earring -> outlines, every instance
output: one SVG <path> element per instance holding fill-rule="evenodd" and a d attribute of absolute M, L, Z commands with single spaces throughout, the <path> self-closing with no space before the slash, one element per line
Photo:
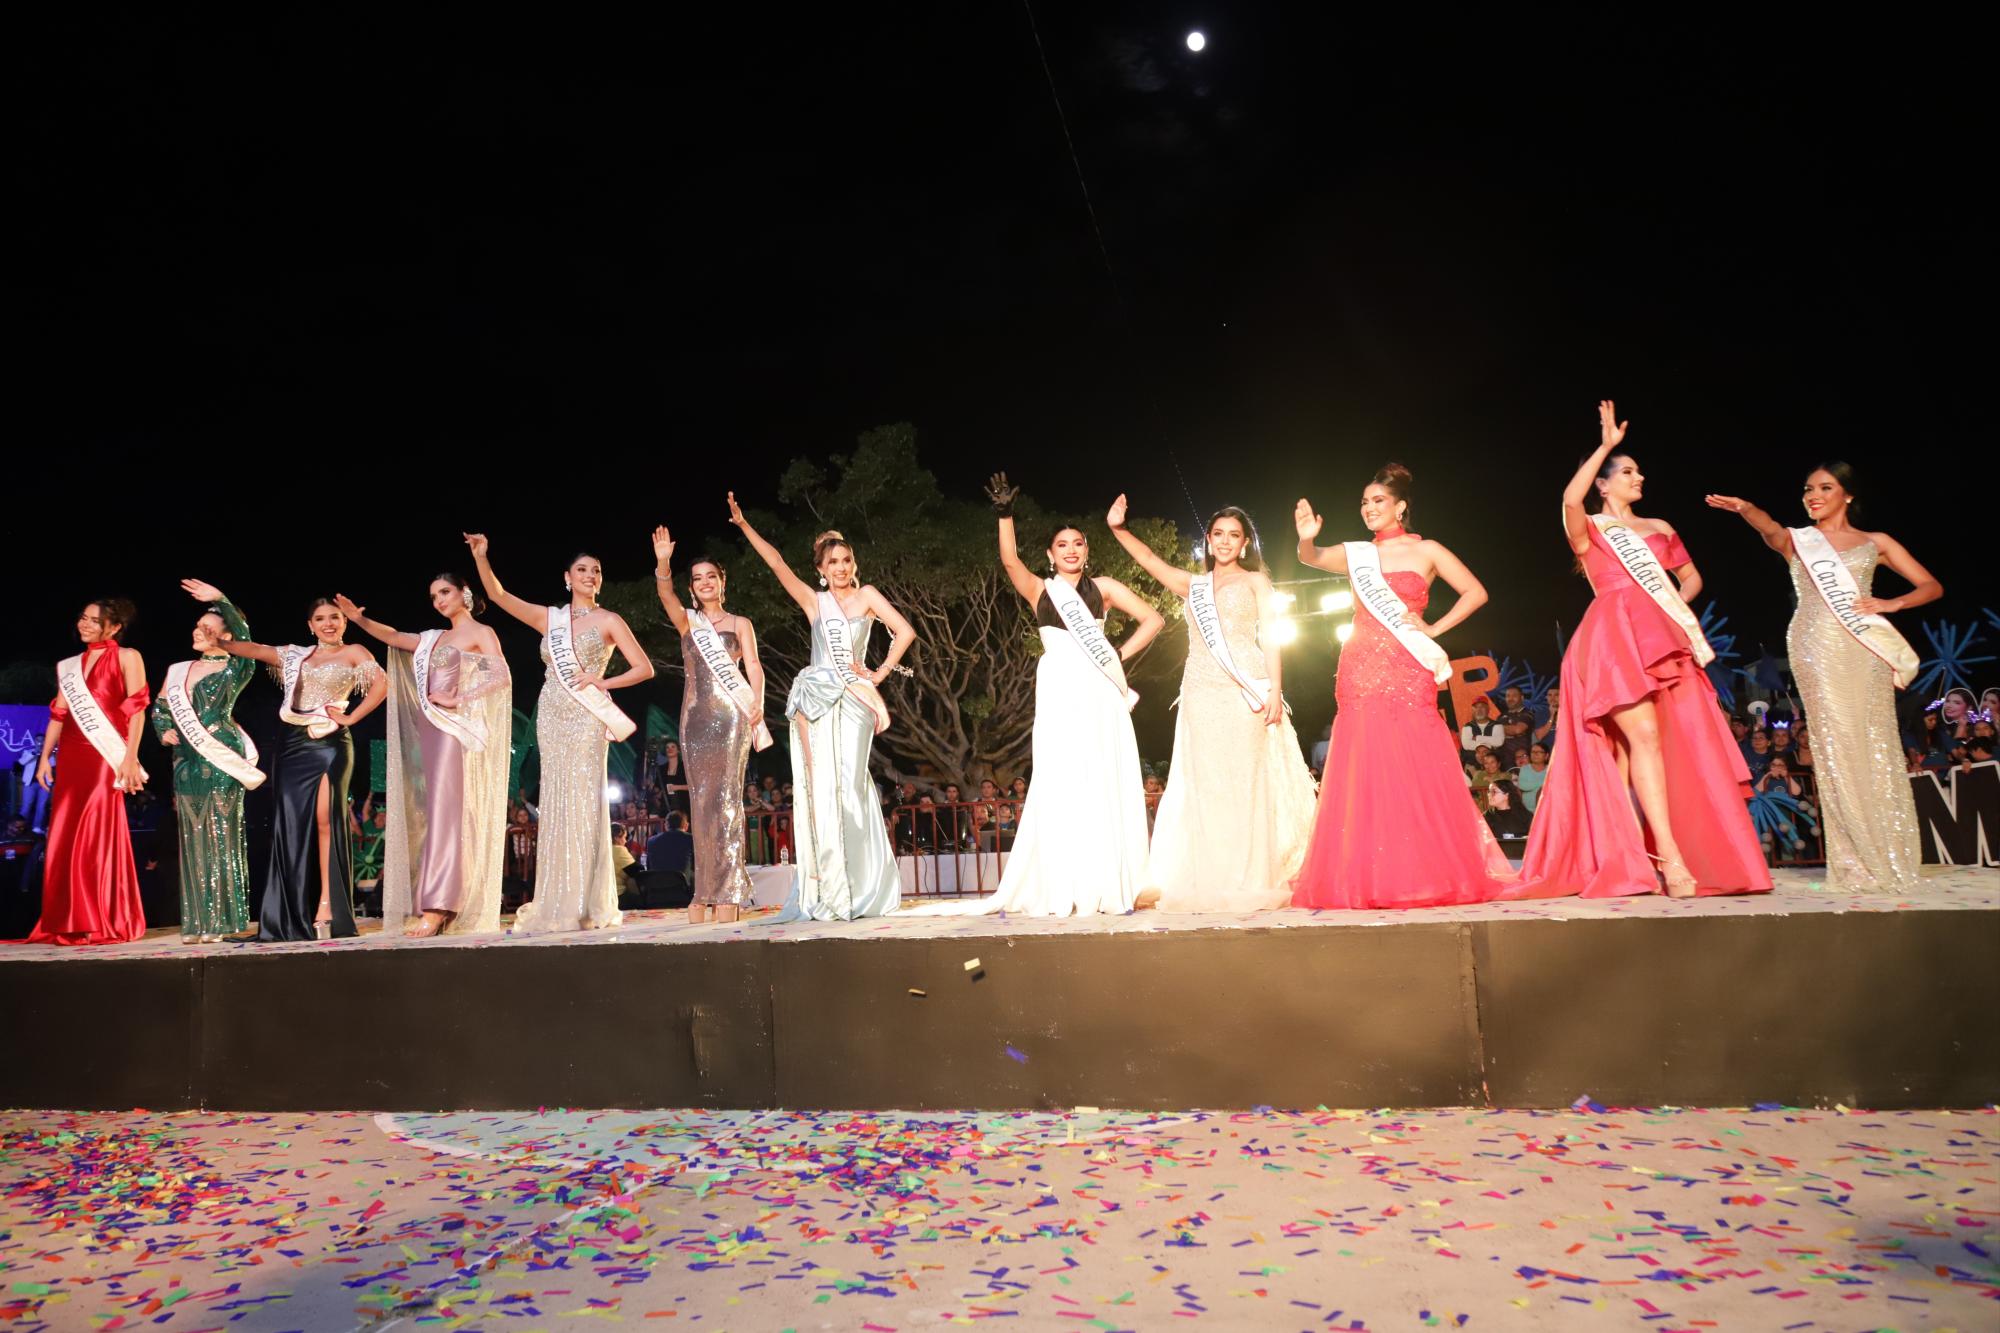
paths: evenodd
<path fill-rule="evenodd" d="M 565 591 L 572 591 L 571 581 L 566 577 L 564 581 Z"/>
<path fill-rule="evenodd" d="M 818 581 L 821 588 L 826 588 L 828 584 L 826 577 L 821 575 Z"/>

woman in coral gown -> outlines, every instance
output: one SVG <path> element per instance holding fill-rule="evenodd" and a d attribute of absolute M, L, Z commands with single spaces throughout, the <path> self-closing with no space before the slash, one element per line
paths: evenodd
<path fill-rule="evenodd" d="M 1537 806 L 1521 875 L 1535 893 L 1605 897 L 1662 891 L 1676 897 L 1769 891 L 1772 882 L 1747 810 L 1749 774 L 1703 666 L 1714 656 L 1688 603 L 1700 591 L 1701 578 L 1678 535 L 1664 522 L 1635 515 L 1645 480 L 1631 456 L 1617 451 L 1628 429 L 1607 400 L 1600 404 L 1601 444 L 1580 466 L 1562 497 L 1565 532 L 1596 595 L 1564 653 L 1561 671 L 1560 733 Z"/>
<path fill-rule="evenodd" d="M 85 606 L 75 626 L 84 651 L 58 664 L 58 689 L 37 767 L 36 781 L 53 795 L 48 830 L 41 917 L 27 942 L 75 945 L 138 940 L 146 930 L 124 798 L 147 780 L 136 756 L 150 696 L 141 655 L 118 642 L 134 615 L 133 605 L 123 598 L 102 598 Z M 52 777 L 50 754 L 67 737 Z"/>
<path fill-rule="evenodd" d="M 1437 691 L 1450 677 L 1449 661 L 1434 640 L 1485 604 L 1488 595 L 1473 573 L 1443 545 L 1406 531 L 1412 474 L 1391 463 L 1364 489 L 1360 513 L 1374 540 L 1321 548 L 1313 544 L 1324 522 L 1302 498 L 1295 514 L 1300 562 L 1351 577 L 1357 598 L 1354 632 L 1342 651 L 1335 687 L 1338 702 L 1313 838 L 1291 893 L 1295 907 L 1365 909 L 1474 903 L 1512 894 L 1516 878 L 1470 795 L 1458 757 L 1457 740 L 1438 713 Z M 1424 621 L 1432 578 L 1442 578 L 1459 594 L 1452 609 L 1433 623 Z"/>

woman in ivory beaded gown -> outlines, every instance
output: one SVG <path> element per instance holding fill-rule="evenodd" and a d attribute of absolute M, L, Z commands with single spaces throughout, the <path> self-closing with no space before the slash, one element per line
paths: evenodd
<path fill-rule="evenodd" d="M 1736 497 L 1709 495 L 1709 505 L 1739 514 L 1788 565 L 1797 604 L 1787 635 L 1788 657 L 1812 731 L 1813 772 L 1824 833 L 1828 888 L 1846 892 L 1906 893 L 1917 886 L 1921 861 L 1920 833 L 1895 708 L 1896 678 L 1890 662 L 1867 647 L 1834 613 L 1803 561 L 1793 533 L 1755 505 Z M 1803 504 L 1812 525 L 1835 553 L 1860 594 L 1850 606 L 1860 616 L 1900 611 L 1937 600 L 1944 593 L 1939 582 L 1888 533 L 1862 531 L 1851 523 L 1853 472 L 1845 463 L 1833 462 L 1814 470 L 1804 482 Z M 1910 592 L 1890 599 L 1873 596 L 1873 578 L 1882 563 L 1913 585 Z"/>

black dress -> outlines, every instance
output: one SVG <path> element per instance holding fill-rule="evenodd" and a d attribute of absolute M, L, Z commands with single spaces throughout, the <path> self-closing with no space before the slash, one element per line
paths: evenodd
<path fill-rule="evenodd" d="M 352 905 L 352 854 L 349 827 L 349 789 L 354 767 L 352 730 L 340 726 L 323 738 L 313 738 L 306 726 L 287 725 L 273 775 L 273 819 L 271 855 L 259 911 L 259 941 L 312 940 L 321 895 L 317 808 L 321 780 L 328 784 L 331 936 L 348 938 L 357 934 Z M 300 669 L 294 711 L 309 712 L 329 701 L 345 701 L 369 689 L 380 669 L 371 658 L 361 663 L 304 664 Z"/>

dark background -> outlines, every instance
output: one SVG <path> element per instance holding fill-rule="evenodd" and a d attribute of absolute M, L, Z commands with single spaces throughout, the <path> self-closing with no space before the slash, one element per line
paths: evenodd
<path fill-rule="evenodd" d="M 1351 508 L 1375 466 L 1396 457 L 1416 471 L 1415 528 L 1454 547 L 1486 581 L 1494 602 L 1446 646 L 1528 656 L 1545 672 L 1588 598 L 1557 530 L 1558 490 L 1595 437 L 1595 400 L 1614 395 L 1649 483 L 1645 510 L 1679 525 L 1748 655 L 1781 644 L 1791 593 L 1782 567 L 1738 520 L 1702 508 L 1704 490 L 1743 493 L 1790 521 L 1804 471 L 1832 455 L 1862 469 L 1865 519 L 1899 535 L 1948 585 L 1947 603 L 1903 618 L 1966 620 L 1993 597 L 1971 546 L 1989 504 L 1981 423 L 1971 187 L 1985 173 L 1969 41 L 1945 28 L 1839 26 L 1824 8 L 1793 24 L 1595 11 L 1574 20 L 1429 7 L 1407 15 L 1316 4 L 1042 5 L 998 3 L 680 12 L 648 18 L 310 12 L 223 19 L 117 10 L 52 20 L 17 50 L 26 115 L 16 279 L 18 432 L 9 451 L 16 581 L 4 658 L 65 656 L 76 607 L 102 590 L 135 595 L 153 676 L 185 649 L 185 574 L 221 584 L 272 640 L 301 639 L 306 597 L 339 587 L 391 622 L 422 628 L 428 575 L 464 560 L 461 527 L 493 533 L 495 563 L 516 590 L 552 601 L 573 548 L 602 552 L 612 579 L 645 576 L 650 526 L 667 520 L 688 549 L 736 546 L 722 521 L 724 488 L 766 505 L 787 459 L 836 452 L 872 424 L 916 422 L 928 467 L 959 493 L 1002 466 L 1051 507 L 1086 508 L 1129 490 L 1136 510 L 1185 522 L 1226 502 L 1250 507 L 1287 577 L 1290 501 L 1305 493 L 1331 518 L 1325 540 L 1362 535 Z M 1331 711 L 1325 622 L 1309 622 L 1287 677 L 1308 736 Z M 508 632 L 524 705 L 539 684 L 530 636 Z M 1087 211 L 1049 80 L 1060 94 L 1094 212 Z M 1165 713 L 1145 708 L 1148 758 L 1164 757 Z"/>

